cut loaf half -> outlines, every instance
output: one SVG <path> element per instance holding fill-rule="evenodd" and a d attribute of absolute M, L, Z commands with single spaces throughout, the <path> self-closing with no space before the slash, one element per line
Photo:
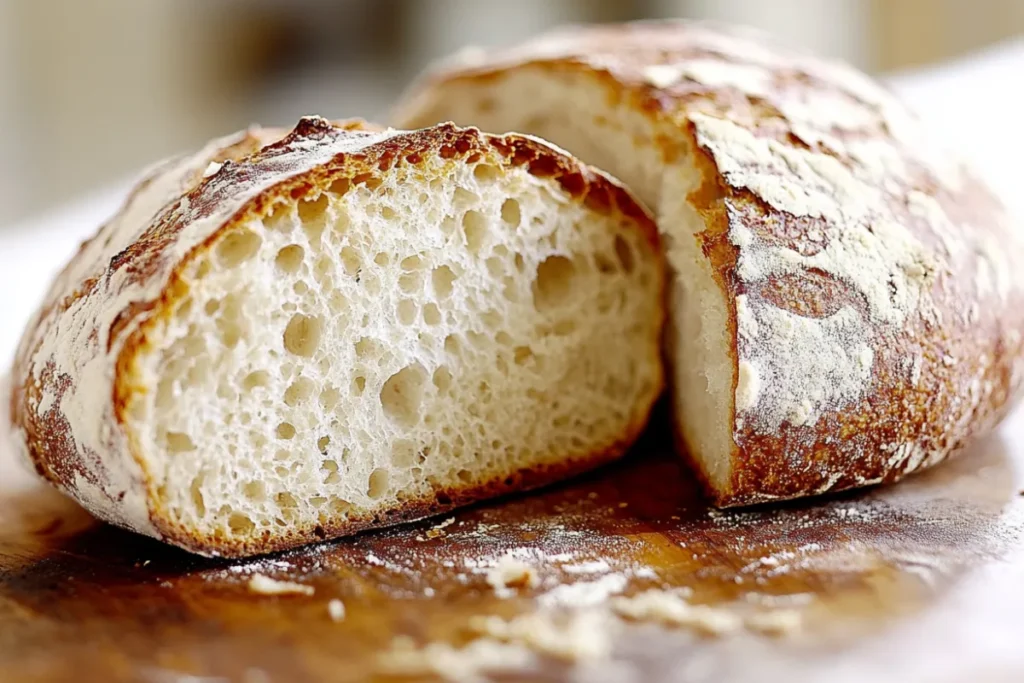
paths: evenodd
<path fill-rule="evenodd" d="M 920 124 L 885 89 L 849 67 L 787 50 L 744 32 L 682 22 L 580 28 L 559 32 L 503 53 L 466 52 L 425 78 L 397 110 L 397 123 L 411 128 L 448 120 L 496 132 L 515 130 L 541 136 L 622 179 L 656 214 L 672 274 L 667 348 L 678 435 L 718 505 L 735 505 L 796 497 L 893 480 L 942 460 L 973 437 L 990 429 L 1006 413 L 1021 385 L 1024 300 L 1021 239 L 988 189 L 925 135 Z"/>
<path fill-rule="evenodd" d="M 546 143 L 520 136 L 495 137 L 447 125 L 417 132 L 367 130 L 306 117 L 293 132 L 258 130 L 214 142 L 194 156 L 168 162 L 146 175 L 118 215 L 87 243 L 59 277 L 17 352 L 11 410 L 21 448 L 40 473 L 101 518 L 204 554 L 238 556 L 268 552 L 438 512 L 489 496 L 542 485 L 618 457 L 638 435 L 663 384 L 659 354 L 664 276 L 654 223 L 621 186 Z"/>

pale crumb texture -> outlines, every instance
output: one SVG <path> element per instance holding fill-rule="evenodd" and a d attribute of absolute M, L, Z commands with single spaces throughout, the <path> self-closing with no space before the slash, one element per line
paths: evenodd
<path fill-rule="evenodd" d="M 247 585 L 251 592 L 266 595 L 305 595 L 309 596 L 313 595 L 315 591 L 314 587 L 293 582 L 277 580 L 262 574 L 255 574 L 250 577 Z"/>
<path fill-rule="evenodd" d="M 612 651 L 612 637 L 615 631 L 616 623 L 604 609 L 586 609 L 563 613 L 541 611 L 521 615 L 508 620 L 495 616 L 478 617 L 471 620 L 469 628 L 483 635 L 502 641 L 521 645 L 543 654 L 568 662 L 608 658 Z"/>
<path fill-rule="evenodd" d="M 333 529 L 434 497 L 437 491 L 481 490 L 528 468 L 554 468 L 607 451 L 635 422 L 639 395 L 654 396 L 657 312 L 656 264 L 642 234 L 616 217 L 596 214 L 542 179 L 494 154 L 460 165 L 429 154 L 417 165 L 403 164 L 382 175 L 379 184 L 338 180 L 316 196 L 282 205 L 273 215 L 237 226 L 188 269 L 194 285 L 138 363 L 143 385 L 130 423 L 175 523 L 248 544 L 280 529 Z M 439 538 L 455 520 L 451 518 L 424 532 L 427 539 Z"/>
<path fill-rule="evenodd" d="M 332 621 L 337 622 L 343 621 L 346 615 L 346 611 L 344 603 L 339 599 L 331 599 L 328 604 L 328 612 Z"/>
<path fill-rule="evenodd" d="M 460 648 L 443 643 L 430 643 L 419 649 L 407 636 L 394 639 L 391 649 L 378 659 L 378 672 L 386 675 L 397 676 L 421 676 L 434 675 L 456 683 L 480 683 L 489 680 L 487 673 L 518 672 L 531 668 L 535 662 L 534 654 L 522 645 L 501 642 L 491 639 L 477 639 Z"/>
<path fill-rule="evenodd" d="M 487 574 L 486 580 L 488 584 L 497 591 L 509 588 L 534 588 L 538 583 L 539 579 L 535 570 L 529 563 L 511 555 L 504 555 L 498 562 Z"/>

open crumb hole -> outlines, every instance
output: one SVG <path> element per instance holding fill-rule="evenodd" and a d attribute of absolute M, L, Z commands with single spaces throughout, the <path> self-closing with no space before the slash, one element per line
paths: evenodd
<path fill-rule="evenodd" d="M 515 199 L 509 198 L 504 201 L 501 208 L 501 216 L 503 221 L 509 226 L 514 228 L 519 226 L 521 222 L 521 210 L 519 202 Z"/>
<path fill-rule="evenodd" d="M 301 246 L 293 244 L 280 249 L 275 259 L 275 266 L 284 273 L 294 273 L 298 271 L 302 264 L 304 256 L 304 251 Z"/>
<path fill-rule="evenodd" d="M 389 486 L 389 474 L 387 470 L 382 468 L 377 468 L 369 475 L 367 494 L 371 499 L 377 499 L 384 495 L 387 491 Z"/>
<path fill-rule="evenodd" d="M 243 488 L 243 494 L 248 499 L 255 502 L 260 502 L 266 499 L 266 489 L 265 484 L 261 481 L 250 481 Z"/>
<path fill-rule="evenodd" d="M 623 271 L 627 273 L 632 273 L 635 266 L 635 261 L 632 248 L 622 236 L 616 236 L 614 243 L 614 247 L 617 259 Z"/>
<path fill-rule="evenodd" d="M 474 178 L 481 183 L 493 183 L 499 176 L 499 169 L 493 165 L 481 163 L 476 165 L 473 172 Z"/>
<path fill-rule="evenodd" d="M 315 388 L 314 383 L 309 379 L 300 377 L 288 387 L 285 392 L 284 399 L 285 403 L 290 406 L 295 406 L 307 400 L 312 394 Z"/>
<path fill-rule="evenodd" d="M 239 512 L 233 512 L 228 519 L 228 526 L 233 533 L 240 535 L 246 535 L 250 533 L 255 529 L 255 525 L 251 518 Z"/>
<path fill-rule="evenodd" d="M 538 266 L 536 279 L 533 284 L 533 294 L 535 307 L 540 311 L 544 311 L 563 306 L 569 302 L 572 293 L 574 277 L 576 273 L 575 266 L 571 260 L 563 256 L 549 256 Z"/>
<path fill-rule="evenodd" d="M 469 210 L 463 215 L 462 224 L 465 241 L 468 248 L 472 253 L 478 253 L 485 243 L 488 229 L 487 219 L 480 212 L 473 210 Z"/>
<path fill-rule="evenodd" d="M 233 267 L 253 257 L 258 250 L 262 242 L 262 238 L 253 231 L 246 229 L 238 229 L 230 232 L 221 239 L 216 248 L 216 257 L 219 264 L 224 267 Z"/>
<path fill-rule="evenodd" d="M 283 338 L 285 349 L 291 353 L 303 357 L 309 357 L 313 355 L 319 345 L 321 334 L 321 324 L 318 318 L 301 314 L 294 314 L 290 320 L 285 330 Z"/>
<path fill-rule="evenodd" d="M 434 326 L 440 324 L 442 320 L 442 317 L 439 309 L 437 305 L 433 303 L 427 303 L 423 309 L 423 320 L 428 325 Z"/>
<path fill-rule="evenodd" d="M 195 450 L 195 446 L 191 438 L 186 434 L 172 431 L 167 433 L 167 447 L 169 452 L 173 454 L 178 453 L 189 452 Z"/>
<path fill-rule="evenodd" d="M 413 425 L 419 420 L 425 371 L 422 366 L 416 364 L 404 368 L 393 375 L 385 382 L 380 391 L 380 401 L 386 415 L 395 422 L 404 425 Z"/>
<path fill-rule="evenodd" d="M 259 387 L 267 387 L 270 383 L 270 376 L 268 372 L 264 371 L 255 371 L 248 374 L 243 380 L 243 388 L 247 391 L 251 391 Z"/>

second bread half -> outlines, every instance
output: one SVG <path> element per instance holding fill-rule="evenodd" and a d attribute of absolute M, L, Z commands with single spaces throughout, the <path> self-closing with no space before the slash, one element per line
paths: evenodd
<path fill-rule="evenodd" d="M 399 108 L 396 123 L 412 128 L 449 120 L 495 132 L 511 130 L 542 136 L 622 179 L 656 213 L 672 275 L 666 348 L 678 440 L 718 506 L 752 504 L 894 481 L 939 462 L 997 424 L 1020 393 L 1024 371 L 1024 279 L 1013 264 L 1024 257 L 1024 242 L 1000 202 L 883 87 L 850 67 L 796 52 L 748 32 L 686 21 L 579 27 L 553 33 L 508 51 L 469 52 L 424 78 Z"/>

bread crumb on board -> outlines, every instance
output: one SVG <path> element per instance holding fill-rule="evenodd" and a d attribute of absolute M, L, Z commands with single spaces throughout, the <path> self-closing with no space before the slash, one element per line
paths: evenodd
<path fill-rule="evenodd" d="M 460 648 L 444 643 L 430 643 L 419 649 L 409 637 L 394 638 L 391 649 L 379 656 L 377 666 L 378 673 L 396 676 L 421 676 L 434 675 L 456 683 L 476 683 L 487 680 L 486 674 L 503 672 L 520 671 L 530 668 L 535 662 L 535 657 L 531 651 L 522 645 L 502 642 L 492 639 L 477 639 Z"/>
<path fill-rule="evenodd" d="M 378 657 L 378 673 L 400 676 L 421 676 L 433 674 L 457 683 L 482 683 L 488 674 L 504 672 L 522 673 L 536 666 L 540 654 L 572 664 L 607 660 L 610 656 L 616 623 L 607 611 L 594 609 L 565 613 L 545 611 L 525 614 L 508 620 L 495 616 L 477 616 L 470 621 L 470 626 L 479 636 L 461 648 L 435 641 L 419 648 L 409 637 L 394 638 L 390 649 Z"/>
<path fill-rule="evenodd" d="M 450 517 L 444 521 L 432 527 L 425 532 L 425 536 L 421 535 L 416 535 L 416 540 L 421 542 L 431 539 L 437 538 L 445 534 L 445 528 L 456 522 L 454 517 Z"/>
<path fill-rule="evenodd" d="M 510 554 L 506 554 L 498 560 L 496 566 L 490 569 L 486 576 L 486 581 L 497 593 L 509 588 L 533 588 L 538 584 L 539 579 L 535 570 L 530 564 Z"/>
<path fill-rule="evenodd" d="M 482 635 L 507 643 L 513 643 L 527 647 L 533 651 L 568 662 L 609 658 L 612 651 L 612 639 L 616 625 L 607 612 L 599 609 L 588 609 L 564 613 L 541 611 L 524 614 L 507 620 L 497 616 L 480 616 L 470 619 L 469 628 Z"/>
<path fill-rule="evenodd" d="M 652 589 L 630 597 L 617 597 L 610 600 L 612 609 L 620 615 L 629 619 L 641 621 L 659 621 L 667 624 L 692 628 L 707 635 L 722 636 L 739 631 L 743 626 L 743 619 L 736 613 L 730 610 L 703 605 L 694 605 L 679 595 L 667 591 Z"/>
<path fill-rule="evenodd" d="M 344 620 L 346 613 L 345 604 L 339 599 L 333 599 L 328 602 L 327 607 L 331 620 L 335 622 L 339 622 Z"/>
<path fill-rule="evenodd" d="M 803 616 L 799 611 L 791 609 L 779 609 L 759 612 L 745 615 L 727 608 L 691 604 L 680 593 L 654 589 L 629 597 L 616 597 L 611 602 L 612 609 L 625 618 L 638 621 L 658 621 L 669 625 L 692 628 L 706 635 L 717 636 L 729 635 L 744 629 L 768 635 L 780 636 L 793 634 L 803 626 Z"/>
<path fill-rule="evenodd" d="M 506 619 L 495 615 L 480 615 L 469 619 L 467 628 L 478 636 L 462 648 L 437 641 L 418 648 L 410 638 L 395 638 L 391 649 L 380 657 L 380 673 L 412 676 L 434 674 L 459 683 L 474 683 L 484 680 L 485 673 L 518 670 L 536 663 L 538 656 L 545 656 L 573 665 L 612 661 L 613 644 L 624 623 L 614 615 L 637 621 L 655 621 L 666 625 L 690 628 L 709 636 L 726 636 L 746 630 L 770 635 L 787 635 L 803 626 L 802 613 L 792 609 L 763 611 L 745 615 L 738 610 L 688 603 L 686 592 L 652 589 L 631 597 L 616 597 L 599 606 L 567 610 L 544 609 Z"/>
<path fill-rule="evenodd" d="M 248 588 L 251 592 L 265 595 L 293 595 L 297 594 L 306 595 L 313 595 L 315 591 L 314 587 L 289 581 L 283 581 L 277 580 L 262 574 L 252 574 L 247 584 Z"/>
<path fill-rule="evenodd" d="M 758 613 L 746 617 L 745 624 L 748 629 L 768 635 L 784 636 L 792 634 L 800 630 L 803 624 L 803 616 L 799 611 L 791 609 L 779 609 Z"/>

